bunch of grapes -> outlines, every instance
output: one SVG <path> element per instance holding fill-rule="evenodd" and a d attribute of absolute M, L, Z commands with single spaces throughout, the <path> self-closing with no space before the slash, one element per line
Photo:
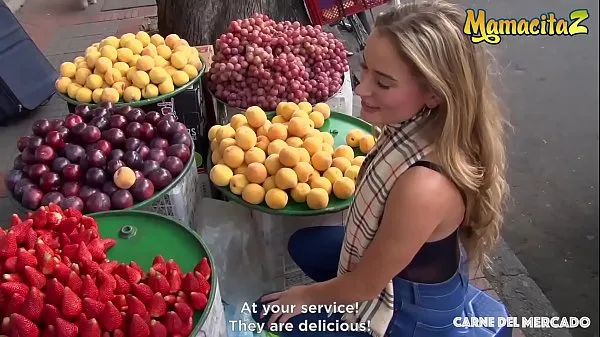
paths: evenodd
<path fill-rule="evenodd" d="M 221 35 L 217 41 L 213 63 L 209 72 L 209 87 L 216 97 L 231 106 L 243 109 L 255 105 L 267 110 L 274 110 L 279 102 L 284 101 L 302 102 L 307 101 L 313 104 L 326 101 L 340 89 L 343 82 L 343 74 L 350 68 L 343 43 L 332 34 L 323 31 L 321 26 L 303 26 L 298 22 L 277 22 L 262 14 L 255 14 L 250 18 L 231 22 L 227 33 Z"/>

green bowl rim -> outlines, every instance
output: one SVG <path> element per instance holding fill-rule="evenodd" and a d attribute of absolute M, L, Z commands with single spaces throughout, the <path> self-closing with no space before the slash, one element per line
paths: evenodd
<path fill-rule="evenodd" d="M 202 63 L 202 67 L 199 72 L 197 76 L 184 85 L 174 90 L 173 92 L 148 99 L 141 100 L 133 102 L 125 102 L 119 101 L 113 105 L 117 107 L 124 106 L 128 105 L 132 107 L 139 107 L 151 104 L 153 104 L 172 97 L 178 94 L 187 89 L 201 79 L 205 72 L 206 68 L 206 63 L 204 58 L 200 54 L 199 57 Z M 75 100 L 60 92 L 56 91 L 56 94 L 68 103 L 76 106 L 82 104 L 88 105 L 90 108 L 94 108 L 98 106 L 98 103 L 87 103 L 79 102 Z"/>
<path fill-rule="evenodd" d="M 342 211 L 350 207 L 354 199 L 354 196 L 344 200 L 338 198 L 342 203 L 342 205 L 328 207 L 317 210 L 308 210 L 296 211 L 284 208 L 282 209 L 272 209 L 265 205 L 264 202 L 258 205 L 250 204 L 243 200 L 240 196 L 233 194 L 227 186 L 222 187 L 216 185 L 209 180 L 211 185 L 213 186 L 222 193 L 230 200 L 252 209 L 260 211 L 268 214 L 290 216 L 313 216 L 334 213 Z M 371 124 L 359 118 L 334 111 L 331 111 L 331 114 L 341 117 L 343 119 L 355 120 L 362 124 L 367 128 L 372 128 Z M 212 152 L 209 147 L 208 154 L 208 159 L 206 165 L 206 169 L 209 175 L 213 165 L 210 157 Z M 276 112 L 266 112 L 268 119 L 273 117 Z"/>
<path fill-rule="evenodd" d="M 111 215 L 112 216 L 118 217 L 119 213 L 136 213 L 139 215 L 150 216 L 163 219 L 175 223 L 185 230 L 190 234 L 194 236 L 204 249 L 205 251 L 211 266 L 211 289 L 208 300 L 209 301 L 207 306 L 204 310 L 198 322 L 194 328 L 191 336 L 195 336 L 199 331 L 205 322 L 213 306 L 216 293 L 216 288 L 218 285 L 218 276 L 217 267 L 213 256 L 208 247 L 202 239 L 199 234 L 189 228 L 176 219 L 157 213 L 146 211 L 131 209 L 126 209 L 124 210 L 119 210 L 99 212 L 87 214 L 85 215 L 90 217 Z"/>
<path fill-rule="evenodd" d="M 194 166 L 193 164 L 195 161 L 195 144 L 192 140 L 192 145 L 190 151 L 190 158 L 184 167 L 181 173 L 168 185 L 160 191 L 156 193 L 150 198 L 135 204 L 130 208 L 124 210 L 135 210 L 149 205 L 153 203 L 174 188 L 183 178 L 185 174 L 188 174 L 190 169 Z M 7 193 L 8 197 L 11 201 L 17 205 L 20 210 L 26 213 L 29 212 L 34 212 L 35 210 L 30 209 L 26 208 L 19 202 L 16 199 L 13 195 L 12 191 L 8 190 Z M 88 212 L 83 214 L 88 215 Z M 120 210 L 113 210 L 116 211 L 122 211 Z M 5 184 L 7 182 L 2 182 Z"/>

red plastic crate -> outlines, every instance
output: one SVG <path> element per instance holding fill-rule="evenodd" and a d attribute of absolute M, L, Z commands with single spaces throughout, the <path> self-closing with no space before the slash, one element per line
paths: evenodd
<path fill-rule="evenodd" d="M 382 5 L 388 2 L 388 0 L 305 0 L 305 4 L 309 13 L 310 18 L 313 25 L 323 25 L 337 22 L 348 16 Z"/>

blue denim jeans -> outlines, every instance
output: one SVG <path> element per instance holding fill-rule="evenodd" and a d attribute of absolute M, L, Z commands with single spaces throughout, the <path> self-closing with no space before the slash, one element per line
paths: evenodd
<path fill-rule="evenodd" d="M 385 336 L 394 337 L 459 337 L 471 336 L 467 328 L 458 328 L 453 325 L 454 318 L 463 316 L 465 301 L 468 285 L 468 273 L 466 261 L 461 253 L 461 266 L 454 276 L 444 282 L 436 284 L 426 284 L 411 282 L 397 277 L 393 279 L 394 289 L 394 315 Z M 293 234 L 289 241 L 288 247 L 290 255 L 294 261 L 304 272 L 308 276 L 316 282 L 322 282 L 336 277 L 340 254 L 344 236 L 344 228 L 340 226 L 320 226 L 302 229 Z M 369 332 L 317 331 L 304 332 L 296 328 L 291 332 L 275 332 L 279 337 L 370 337 Z M 334 314 L 329 317 L 324 314 L 300 314 L 289 320 L 295 328 L 302 322 L 325 322 L 330 323 L 341 322 L 341 314 Z M 258 322 L 268 322 L 269 315 L 260 320 L 258 313 L 252 316 Z M 262 308 L 263 303 L 257 300 L 258 308 Z"/>

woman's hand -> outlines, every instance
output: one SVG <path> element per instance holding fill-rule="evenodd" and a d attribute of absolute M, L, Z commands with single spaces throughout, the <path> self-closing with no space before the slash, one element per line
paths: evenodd
<path fill-rule="evenodd" d="M 267 328 L 273 323 L 278 322 L 285 323 L 286 321 L 302 312 L 302 306 L 306 304 L 306 299 L 309 298 L 307 293 L 309 286 L 304 285 L 293 287 L 288 290 L 263 296 L 261 299 L 262 305 L 268 305 L 272 308 L 277 306 L 280 312 L 271 314 L 271 316 L 267 324 Z M 263 310 L 260 317 L 262 318 L 266 315 Z M 282 311 L 286 311 L 286 313 L 281 312 Z M 294 306 L 292 311 L 292 305 Z"/>

